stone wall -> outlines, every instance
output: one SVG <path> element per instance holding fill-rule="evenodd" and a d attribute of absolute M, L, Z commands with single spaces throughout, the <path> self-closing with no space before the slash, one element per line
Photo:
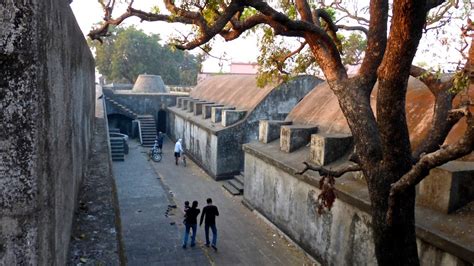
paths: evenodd
<path fill-rule="evenodd" d="M 342 177 L 337 181 L 337 199 L 331 211 L 321 214 L 317 212 L 317 198 L 320 193 L 318 186 L 318 179 L 312 176 L 295 174 L 306 156 L 308 150 L 298 151 L 291 155 L 277 153 L 278 145 L 272 148 L 270 144 L 258 144 L 252 143 L 244 146 L 245 156 L 245 164 L 244 201 L 274 224 L 310 254 L 324 265 L 376 265 L 375 253 L 371 230 L 371 218 L 368 203 L 368 197 L 364 191 L 365 185 L 360 184 L 352 178 Z M 438 217 L 431 212 L 429 216 L 420 211 L 417 216 L 417 233 L 422 232 L 423 237 L 418 239 L 420 263 L 424 265 L 470 265 L 467 261 L 473 258 L 473 252 L 469 246 L 473 244 L 468 242 L 463 245 L 459 243 L 460 236 L 450 227 L 451 235 L 436 235 L 434 221 L 442 222 L 449 219 L 443 216 Z M 450 220 L 450 226 L 456 226 L 463 228 L 453 216 Z M 430 217 L 431 221 L 424 223 L 422 219 Z"/>
<path fill-rule="evenodd" d="M 190 156 L 199 164 L 215 179 L 227 179 L 243 170 L 244 155 L 242 149 L 242 144 L 258 139 L 259 119 L 284 119 L 293 107 L 310 91 L 318 84 L 321 80 L 308 76 L 301 76 L 280 85 L 273 89 L 258 102 L 254 108 L 250 110 L 242 110 L 247 112 L 246 116 L 236 123 L 230 126 L 223 126 L 221 122 L 213 123 L 210 118 L 205 119 L 200 115 L 195 115 L 187 110 L 177 107 L 168 108 L 169 113 L 168 116 L 168 134 L 173 139 L 183 138 L 184 146 Z M 246 88 L 243 87 L 238 89 L 245 91 Z M 235 106 L 228 106 L 225 108 L 232 108 Z M 233 99 L 226 99 L 230 101 Z"/>
<path fill-rule="evenodd" d="M 158 111 L 164 110 L 169 106 L 174 106 L 176 103 L 176 98 L 188 94 L 176 93 L 140 93 L 114 92 L 110 89 L 104 88 L 104 94 L 108 96 L 119 103 L 124 105 L 129 108 L 136 113 L 141 115 L 146 114 L 153 115 L 156 120 Z M 107 106 L 107 113 L 110 114 L 115 113 L 115 107 L 108 102 L 106 102 Z"/>
<path fill-rule="evenodd" d="M 94 62 L 91 53 L 70 9 L 67 1 L 59 0 L 44 1 L 36 0 L 25 1 L 5 0 L 0 7 L 0 192 L 0 265 L 64 265 L 69 244 L 72 221 L 79 184 L 87 172 L 87 162 L 90 152 L 90 142 L 93 130 L 94 104 Z"/>
<path fill-rule="evenodd" d="M 218 141 L 217 136 L 210 131 L 194 123 L 191 123 L 181 117 L 176 115 L 172 112 L 169 113 L 169 129 L 171 133 L 171 138 L 175 140 L 182 138 L 183 140 L 183 147 L 188 152 L 187 154 L 191 156 L 203 166 L 205 166 L 206 171 L 213 173 L 218 173 L 217 169 Z"/>

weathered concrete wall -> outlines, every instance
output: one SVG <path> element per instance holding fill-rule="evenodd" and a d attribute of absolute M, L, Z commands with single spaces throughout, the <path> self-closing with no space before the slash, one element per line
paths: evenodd
<path fill-rule="evenodd" d="M 243 119 L 232 125 L 225 127 L 219 122 L 214 123 L 211 119 L 203 119 L 201 114 L 200 116 L 177 107 L 168 108 L 169 112 L 168 133 L 170 137 L 174 139 L 183 138 L 187 150 L 190 156 L 194 158 L 210 175 L 217 179 L 223 179 L 231 177 L 243 170 L 244 156 L 242 149 L 242 144 L 258 139 L 259 119 L 283 119 L 296 104 L 310 91 L 318 84 L 321 80 L 308 76 L 300 76 L 286 83 L 281 84 L 264 96 L 260 102 L 256 103 L 254 108 L 250 110 L 246 110 L 247 114 Z M 233 108 L 233 106 L 227 106 L 224 108 Z M 227 99 L 230 101 L 234 99 Z"/>
<path fill-rule="evenodd" d="M 169 129 L 171 134 L 170 137 L 175 140 L 183 138 L 184 148 L 188 153 L 191 156 L 202 165 L 210 172 L 214 173 L 218 173 L 217 169 L 218 143 L 218 137 L 211 132 L 201 127 L 196 124 L 182 118 L 183 117 L 177 116 L 172 111 L 169 115 L 170 119 Z"/>
<path fill-rule="evenodd" d="M 337 192 L 338 197 L 331 211 L 321 214 L 317 213 L 317 198 L 320 192 L 317 179 L 293 174 L 297 171 L 287 163 L 290 159 L 288 155 L 280 155 L 270 148 L 261 148 L 262 144 L 253 144 L 244 146 L 245 154 L 245 167 L 244 200 L 269 220 L 324 265 L 376 265 L 371 229 L 371 218 L 366 201 L 369 199 L 356 200 L 361 194 L 360 185 L 355 187 L 354 182 L 347 179 L 337 180 L 338 184 L 346 188 Z M 426 241 L 419 238 L 418 243 L 420 261 L 422 265 L 470 265 L 464 260 L 445 250 L 463 250 L 452 243 L 453 239 L 444 236 L 438 239 L 437 245 L 443 246 L 443 250 Z M 429 235 L 430 223 L 419 226 L 425 231 L 424 235 Z M 299 163 L 304 160 L 303 153 L 297 154 Z M 451 222 L 450 226 L 458 226 L 457 222 Z M 416 224 L 420 223 L 418 215 Z M 442 245 L 439 239 L 444 239 Z M 438 219 L 432 216 L 431 220 Z M 425 236 L 426 239 L 434 238 Z M 349 193 L 353 193 L 352 197 Z"/>
<path fill-rule="evenodd" d="M 112 90 L 104 88 L 104 93 L 112 99 L 129 108 L 133 111 L 138 114 L 149 114 L 154 116 L 156 121 L 157 117 L 158 111 L 167 109 L 167 107 L 176 105 L 176 98 L 179 97 L 185 96 L 188 94 L 178 93 L 130 93 L 122 92 L 124 93 L 116 92 L 114 93 Z M 106 102 L 107 106 L 107 114 L 109 115 L 115 113 L 121 114 L 121 112 L 108 102 Z"/>
<path fill-rule="evenodd" d="M 5 0 L 0 7 L 0 124 L 0 192 L 0 265 L 64 265 L 69 242 L 73 215 L 79 185 L 83 177 L 87 172 L 87 161 L 90 151 L 90 142 L 93 130 L 94 104 L 94 60 L 70 9 L 67 1 L 59 0 L 44 1 L 35 0 L 25 1 Z"/>
<path fill-rule="evenodd" d="M 294 107 L 316 86 L 324 81 L 311 76 L 301 76 L 280 85 L 276 88 L 260 103 L 256 107 L 248 117 L 246 122 L 249 134 L 246 135 L 245 142 L 249 142 L 258 140 L 258 136 L 259 120 L 284 120 Z"/>

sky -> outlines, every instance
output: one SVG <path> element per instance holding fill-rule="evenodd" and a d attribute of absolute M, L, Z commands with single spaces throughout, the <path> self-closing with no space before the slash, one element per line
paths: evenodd
<path fill-rule="evenodd" d="M 242 62 L 246 63 L 255 62 L 258 55 L 257 40 L 254 35 L 244 39 L 242 38 L 226 43 L 222 38 L 218 37 L 213 46 L 212 55 L 218 57 L 224 56 L 229 60 L 223 61 L 222 71 L 229 71 L 230 62 Z M 73 11 L 81 29 L 86 36 L 95 24 L 101 21 L 103 14 L 102 8 L 96 0 L 74 0 L 70 5 Z M 176 29 L 180 32 L 186 32 L 186 26 L 178 24 L 172 24 L 164 22 L 141 22 L 135 18 L 128 18 L 122 25 L 134 25 L 148 33 L 152 33 L 159 34 L 163 40 L 167 40 L 171 36 L 177 34 Z M 202 72 L 218 72 L 222 70 L 218 59 L 209 57 L 203 64 Z M 134 8 L 145 10 L 151 10 L 152 4 L 163 1 L 136 1 Z M 123 9 L 118 9 L 114 11 L 114 15 L 122 14 Z M 189 51 L 194 54 L 202 52 L 198 49 Z M 165 10 L 163 6 L 160 10 Z"/>
<path fill-rule="evenodd" d="M 457 20 L 451 22 L 448 26 L 444 28 L 444 33 L 437 35 L 432 31 L 427 34 L 422 40 L 419 46 L 414 62 L 433 66 L 433 68 L 452 69 L 455 64 L 460 58 L 460 54 L 455 50 L 460 47 L 458 38 L 461 26 L 464 21 Z M 226 43 L 220 36 L 216 37 L 211 54 L 217 57 L 225 56 L 228 60 L 222 61 L 209 57 L 203 64 L 202 72 L 211 72 L 228 71 L 230 62 L 256 62 L 258 54 L 258 39 L 254 34 L 246 38 L 242 38 Z M 101 21 L 103 14 L 102 9 L 96 0 L 73 0 L 71 7 L 82 30 L 85 36 L 90 31 L 94 24 Z M 129 18 L 122 25 L 134 25 L 148 33 L 160 34 L 161 38 L 165 40 L 179 32 L 186 32 L 187 28 L 180 24 L 172 24 L 164 22 L 141 22 L 136 18 Z M 151 10 L 152 6 L 163 2 L 155 0 L 151 1 L 144 0 L 135 2 L 133 7 L 139 9 L 147 11 Z M 114 17 L 123 13 L 125 5 L 122 5 L 122 10 L 118 5 L 114 11 Z M 361 2 L 366 5 L 366 0 L 352 1 L 362 6 Z M 189 52 L 194 54 L 199 53 L 200 49 L 195 49 Z M 164 6 L 160 6 L 160 10 L 166 10 Z M 450 35 L 450 38 L 445 38 L 446 35 Z M 452 63 L 448 66 L 446 62 Z M 222 67 L 219 62 L 223 63 Z"/>

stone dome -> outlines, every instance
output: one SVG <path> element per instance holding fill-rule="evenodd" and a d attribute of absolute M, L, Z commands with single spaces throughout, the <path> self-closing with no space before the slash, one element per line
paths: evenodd
<path fill-rule="evenodd" d="M 153 75 L 141 74 L 137 79 L 133 87 L 132 92 L 139 93 L 165 93 L 169 92 L 164 83 L 160 75 Z"/>

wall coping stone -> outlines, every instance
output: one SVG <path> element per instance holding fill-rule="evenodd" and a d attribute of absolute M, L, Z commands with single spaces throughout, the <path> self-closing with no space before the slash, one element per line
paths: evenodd
<path fill-rule="evenodd" d="M 234 110 L 235 108 L 236 107 L 224 106 L 221 107 L 215 106 L 211 108 L 211 122 L 216 123 L 220 122 L 222 119 L 222 111 L 227 110 Z"/>
<path fill-rule="evenodd" d="M 318 128 L 314 125 L 295 125 L 285 125 L 281 126 L 280 133 L 280 149 L 285 152 L 290 153 L 305 145 L 309 143 L 311 139 L 311 135 L 317 132 Z"/>
<path fill-rule="evenodd" d="M 234 124 L 245 117 L 246 114 L 246 110 L 223 110 L 222 113 L 222 119 L 221 124 L 225 127 L 229 126 Z"/>
<path fill-rule="evenodd" d="M 263 143 L 268 143 L 279 138 L 280 136 L 281 125 L 290 125 L 294 122 L 290 121 L 276 120 L 260 120 L 259 123 L 259 141 Z"/>
<path fill-rule="evenodd" d="M 421 181 L 418 187 L 417 203 L 433 209 L 447 214 L 453 212 L 471 202 L 474 200 L 474 162 L 464 161 L 452 161 L 431 170 L 430 175 Z"/>
<path fill-rule="evenodd" d="M 202 115 L 203 119 L 206 119 L 211 118 L 212 111 L 212 107 L 222 107 L 225 105 L 221 104 L 216 103 L 212 104 L 203 104 L 202 109 Z"/>

